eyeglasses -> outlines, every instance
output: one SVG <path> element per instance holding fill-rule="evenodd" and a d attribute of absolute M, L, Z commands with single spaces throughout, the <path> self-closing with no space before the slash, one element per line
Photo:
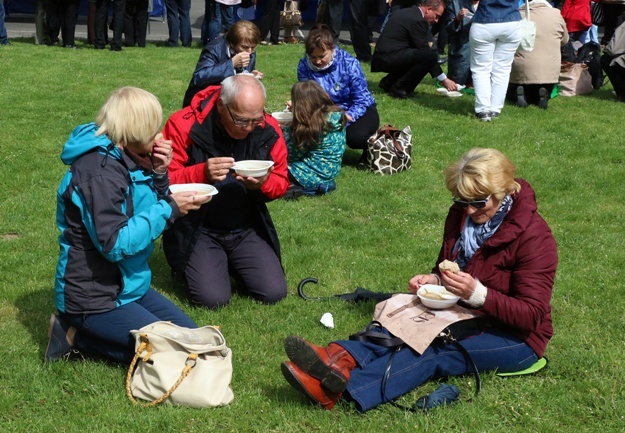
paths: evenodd
<path fill-rule="evenodd" d="M 476 209 L 481 209 L 485 207 L 490 199 L 492 194 L 485 197 L 487 198 L 477 200 L 469 201 L 458 198 L 453 198 L 453 202 L 458 205 L 464 208 L 471 206 L 475 208 Z"/>
<path fill-rule="evenodd" d="M 264 126 L 265 122 L 265 111 L 263 111 L 263 116 L 259 119 L 243 119 L 235 118 L 229 108 L 228 105 L 224 104 L 231 118 L 234 125 L 238 127 L 243 128 L 250 126 L 254 127 L 260 126 Z"/>

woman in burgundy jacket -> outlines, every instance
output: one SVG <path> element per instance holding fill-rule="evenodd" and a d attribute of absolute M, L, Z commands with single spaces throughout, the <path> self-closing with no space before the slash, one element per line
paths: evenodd
<path fill-rule="evenodd" d="M 541 358 L 553 333 L 550 302 L 558 258 L 555 240 L 547 224 L 538 213 L 534 192 L 527 181 L 515 178 L 515 166 L 498 150 L 475 148 L 445 170 L 446 187 L 452 194 L 453 202 L 446 220 L 442 248 L 432 273 L 416 275 L 409 282 L 409 290 L 415 292 L 422 284 L 442 284 L 449 291 L 459 296 L 463 305 L 480 313 L 487 319 L 487 324 L 459 342 L 470 354 L 479 371 L 515 372 L 528 368 Z M 326 347 L 319 347 L 293 335 L 285 340 L 285 348 L 290 360 L 282 364 L 282 372 L 289 383 L 313 402 L 330 410 L 341 396 L 355 403 L 358 410 L 365 411 L 405 394 L 429 380 L 470 373 L 471 369 L 460 350 L 454 344 L 445 344 L 436 340 L 420 355 L 406 346 L 397 352 L 369 342 L 344 340 L 331 343 Z M 457 262 L 460 272 L 439 271 L 438 264 L 445 259 Z"/>

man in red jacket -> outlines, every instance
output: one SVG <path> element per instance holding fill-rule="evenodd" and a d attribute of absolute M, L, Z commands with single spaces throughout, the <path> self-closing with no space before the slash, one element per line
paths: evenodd
<path fill-rule="evenodd" d="M 285 297 L 287 292 L 285 276 L 280 262 L 280 250 L 277 234 L 265 203 L 284 195 L 288 187 L 287 152 L 283 134 L 276 120 L 264 112 L 266 94 L 263 84 L 251 75 L 239 74 L 225 79 L 220 86 L 211 86 L 197 93 L 189 106 L 173 114 L 167 122 L 163 131 L 164 138 L 172 141 L 174 156 L 169 168 L 171 183 L 210 183 L 220 191 L 208 204 L 180 219 L 163 236 L 164 251 L 173 274 L 185 280 L 193 303 L 212 308 L 227 304 L 231 296 L 231 272 L 242 291 L 263 302 L 274 303 Z M 236 160 L 273 160 L 274 167 L 263 178 L 243 177 L 231 171 Z"/>

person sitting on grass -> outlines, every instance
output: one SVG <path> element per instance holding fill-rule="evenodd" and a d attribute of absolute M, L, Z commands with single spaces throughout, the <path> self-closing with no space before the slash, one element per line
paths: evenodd
<path fill-rule="evenodd" d="M 346 117 L 342 110 L 336 106 L 320 85 L 312 80 L 295 83 L 291 90 L 291 109 L 293 113 L 293 120 L 291 126 L 284 128 L 284 134 L 287 145 L 289 177 L 293 184 L 303 189 L 303 193 L 308 195 L 323 194 L 330 192 L 336 189 L 335 179 L 340 170 L 343 155 L 346 145 L 345 129 Z"/>
<path fill-rule="evenodd" d="M 168 299 L 150 287 L 151 273 L 148 264 L 154 242 L 175 219 L 201 207 L 209 198 L 195 198 L 192 191 L 167 195 L 169 184 L 168 167 L 172 160 L 172 143 L 156 137 L 162 123 L 162 109 L 156 97 L 147 91 L 132 87 L 124 87 L 113 92 L 99 111 L 95 122 L 76 127 L 65 144 L 61 156 L 62 161 L 70 167 L 58 187 L 56 222 L 60 231 L 59 242 L 60 251 L 55 280 L 55 303 L 59 313 L 50 317 L 49 342 L 44 355 L 47 362 L 70 358 L 74 355 L 98 354 L 110 360 L 129 364 L 135 352 L 135 340 L 130 332 L 158 321 L 171 321 L 180 326 L 195 328 L 196 324 Z"/>
<path fill-rule="evenodd" d="M 316 80 L 327 93 L 335 104 L 345 111 L 347 117 L 346 138 L 346 144 L 349 148 L 363 150 L 360 162 L 366 162 L 368 139 L 377 131 L 380 122 L 375 100 L 368 89 L 365 75 L 357 59 L 337 46 L 328 25 L 318 24 L 311 29 L 305 41 L 305 56 L 299 62 L 297 71 L 298 81 Z"/>
<path fill-rule="evenodd" d="M 256 47 L 260 41 L 260 31 L 254 23 L 244 20 L 240 20 L 229 29 L 223 38 L 214 39 L 204 46 L 185 94 L 183 102 L 183 108 L 189 106 L 194 96 L 200 91 L 211 85 L 218 85 L 227 77 L 241 73 L 251 73 L 259 79 L 263 79 L 263 74 L 255 69 Z"/>
<path fill-rule="evenodd" d="M 550 300 L 558 261 L 556 243 L 549 227 L 538 213 L 534 191 L 528 182 L 514 177 L 516 168 L 502 153 L 494 149 L 475 149 L 469 151 L 445 170 L 446 187 L 454 198 L 444 226 L 442 246 L 432 273 L 417 275 L 410 279 L 408 289 L 415 293 L 421 284 L 442 284 L 447 291 L 460 297 L 462 304 L 486 318 L 486 324 L 459 342 L 470 355 L 478 371 L 518 372 L 527 369 L 543 356 L 553 332 Z M 290 336 L 283 342 L 289 359 L 280 367 L 287 381 L 312 402 L 326 409 L 333 408 L 341 396 L 355 403 L 357 409 L 364 412 L 407 393 L 429 380 L 466 374 L 472 371 L 463 354 L 455 345 L 436 340 L 420 355 L 405 344 L 399 351 L 368 342 L 349 340 L 336 341 L 323 348 L 298 337 Z M 459 272 L 440 271 L 437 265 L 444 260 L 455 261 L 459 266 Z"/>
<path fill-rule="evenodd" d="M 289 186 L 286 147 L 281 129 L 276 119 L 265 113 L 266 92 L 263 83 L 250 74 L 239 74 L 226 78 L 220 86 L 210 86 L 197 94 L 189 106 L 172 114 L 163 130 L 164 137 L 172 140 L 174 156 L 170 169 L 172 183 L 211 183 L 219 192 L 210 203 L 197 212 L 192 212 L 176 221 L 163 235 L 163 248 L 174 277 L 185 284 L 191 300 L 194 304 L 210 308 L 225 306 L 229 303 L 233 292 L 232 277 L 236 282 L 235 288 L 261 302 L 273 304 L 287 296 L 287 284 L 281 261 L 279 238 L 266 203 L 282 197 Z M 235 163 L 246 160 L 274 161 L 267 173 L 258 177 L 240 175 L 234 170 Z"/>

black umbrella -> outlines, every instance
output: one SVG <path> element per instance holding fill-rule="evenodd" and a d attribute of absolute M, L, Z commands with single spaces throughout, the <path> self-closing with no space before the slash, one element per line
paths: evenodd
<path fill-rule="evenodd" d="M 337 298 L 349 302 L 372 301 L 380 302 L 391 297 L 395 293 L 386 293 L 374 292 L 361 287 L 357 287 L 354 292 L 324 297 L 309 297 L 304 292 L 304 286 L 309 283 L 317 284 L 318 280 L 315 278 L 310 277 L 302 280 L 298 286 L 298 292 L 301 298 L 305 300 L 325 300 Z"/>

